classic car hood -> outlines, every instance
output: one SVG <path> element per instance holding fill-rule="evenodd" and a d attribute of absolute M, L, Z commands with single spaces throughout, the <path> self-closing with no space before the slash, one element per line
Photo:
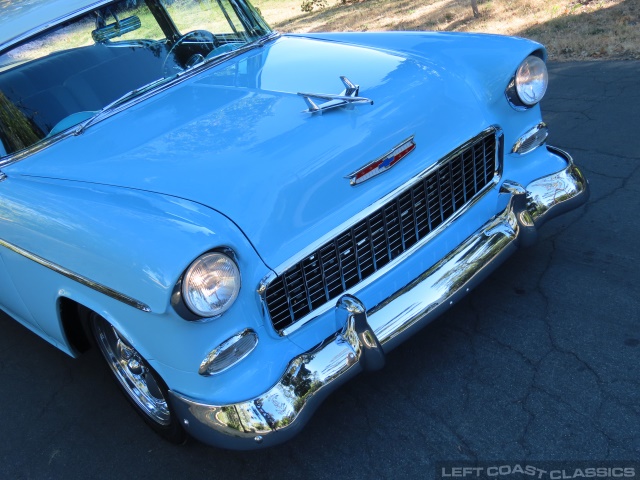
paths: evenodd
<path fill-rule="evenodd" d="M 286 36 L 273 43 L 206 72 L 134 106 L 86 130 L 82 135 L 64 140 L 7 169 L 7 173 L 42 176 L 134 188 L 188 199 L 220 211 L 239 226 L 271 269 L 279 265 L 349 219 L 491 124 L 491 117 L 465 80 L 437 63 L 391 52 L 341 43 Z M 341 75 L 360 85 L 360 95 L 372 99 L 375 104 L 336 109 L 320 115 L 305 113 L 306 103 L 296 92 L 341 93 Z M 345 176 L 383 155 L 414 134 L 417 148 L 392 169 L 358 186 L 351 186 Z"/>

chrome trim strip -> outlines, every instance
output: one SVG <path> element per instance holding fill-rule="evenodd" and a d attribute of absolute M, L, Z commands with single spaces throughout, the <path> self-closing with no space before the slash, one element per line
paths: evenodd
<path fill-rule="evenodd" d="M 350 228 L 364 218 L 368 216 L 394 198 L 398 196 L 435 171 L 465 150 L 478 140 L 493 131 L 496 139 L 496 169 L 493 180 L 486 185 L 480 192 L 462 208 L 409 249 L 351 289 L 347 290 L 344 294 L 354 294 L 372 283 L 405 259 L 471 208 L 499 182 L 502 172 L 503 140 L 503 130 L 497 126 L 493 126 L 486 129 L 402 185 L 369 206 L 350 219 L 321 237 L 296 255 L 265 276 L 258 286 L 257 290 L 265 317 L 273 327 L 266 303 L 266 293 L 267 287 L 277 276 L 309 255 L 333 238 Z M 281 336 L 289 335 L 327 311 L 333 307 L 332 301 L 327 303 L 311 312 L 292 325 L 277 333 Z"/>
<path fill-rule="evenodd" d="M 43 266 L 70 279 L 137 309 L 146 312 L 151 312 L 150 307 L 143 303 L 119 292 L 101 284 L 91 280 L 32 253 L 8 242 L 4 240 L 0 239 L 0 245 L 18 254 Z"/>
<path fill-rule="evenodd" d="M 286 441 L 300 430 L 327 395 L 360 372 L 378 368 L 384 364 L 384 355 L 416 331 L 429 323 L 463 297 L 492 272 L 520 246 L 525 245 L 535 238 L 537 227 L 554 216 L 584 203 L 589 197 L 588 182 L 566 153 L 550 148 L 551 152 L 565 158 L 568 162 L 565 169 L 534 181 L 525 188 L 514 181 L 505 181 L 501 194 L 510 196 L 507 207 L 420 276 L 368 311 L 356 297 L 345 295 L 335 303 L 335 317 L 339 330 L 312 349 L 292 359 L 276 384 L 259 396 L 233 404 L 215 405 L 173 391 L 169 392 L 172 403 L 188 432 L 203 442 L 221 447 L 247 450 L 271 446 Z M 538 196 L 535 191 L 546 191 L 548 187 L 559 182 L 563 194 Z"/>

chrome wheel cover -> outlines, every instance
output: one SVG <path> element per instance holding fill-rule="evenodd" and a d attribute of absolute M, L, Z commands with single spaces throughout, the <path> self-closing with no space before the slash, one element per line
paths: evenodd
<path fill-rule="evenodd" d="M 94 324 L 98 344 L 109 366 L 128 395 L 147 416 L 155 422 L 163 426 L 169 425 L 171 421 L 169 407 L 154 375 L 138 352 L 125 341 L 120 336 L 116 329 L 105 321 L 96 320 Z"/>

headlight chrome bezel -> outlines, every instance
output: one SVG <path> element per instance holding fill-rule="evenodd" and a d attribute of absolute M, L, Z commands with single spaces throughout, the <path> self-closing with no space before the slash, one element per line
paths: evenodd
<path fill-rule="evenodd" d="M 505 92 L 506 97 L 511 107 L 519 111 L 527 110 L 538 104 L 543 98 L 546 92 L 548 85 L 548 71 L 544 59 L 535 53 L 525 58 L 521 63 L 512 78 Z M 533 92 L 526 90 L 533 88 Z"/>
<path fill-rule="evenodd" d="M 194 260 L 185 271 L 177 285 L 172 296 L 172 304 L 178 313 L 187 320 L 194 321 L 207 321 L 219 317 L 229 310 L 238 298 L 241 286 L 241 277 L 238 265 L 232 252 L 225 250 L 214 250 L 203 254 Z M 212 294 L 201 293 L 206 289 L 215 291 L 222 287 L 231 291 L 225 293 L 226 300 L 218 307 L 213 306 L 211 301 L 206 300 L 212 298 Z M 216 277 L 220 282 L 216 288 L 214 271 L 221 273 Z M 225 286 L 223 282 L 228 282 Z"/>

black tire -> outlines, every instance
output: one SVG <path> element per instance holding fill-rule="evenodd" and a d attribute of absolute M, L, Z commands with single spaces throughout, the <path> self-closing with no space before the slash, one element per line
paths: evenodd
<path fill-rule="evenodd" d="M 187 436 L 169 402 L 168 387 L 159 375 L 137 351 L 123 339 L 119 333 L 109 322 L 99 315 L 92 312 L 89 317 L 89 326 L 94 341 L 122 392 L 138 413 L 153 430 L 165 439 L 174 444 L 181 444 L 186 441 Z"/>

